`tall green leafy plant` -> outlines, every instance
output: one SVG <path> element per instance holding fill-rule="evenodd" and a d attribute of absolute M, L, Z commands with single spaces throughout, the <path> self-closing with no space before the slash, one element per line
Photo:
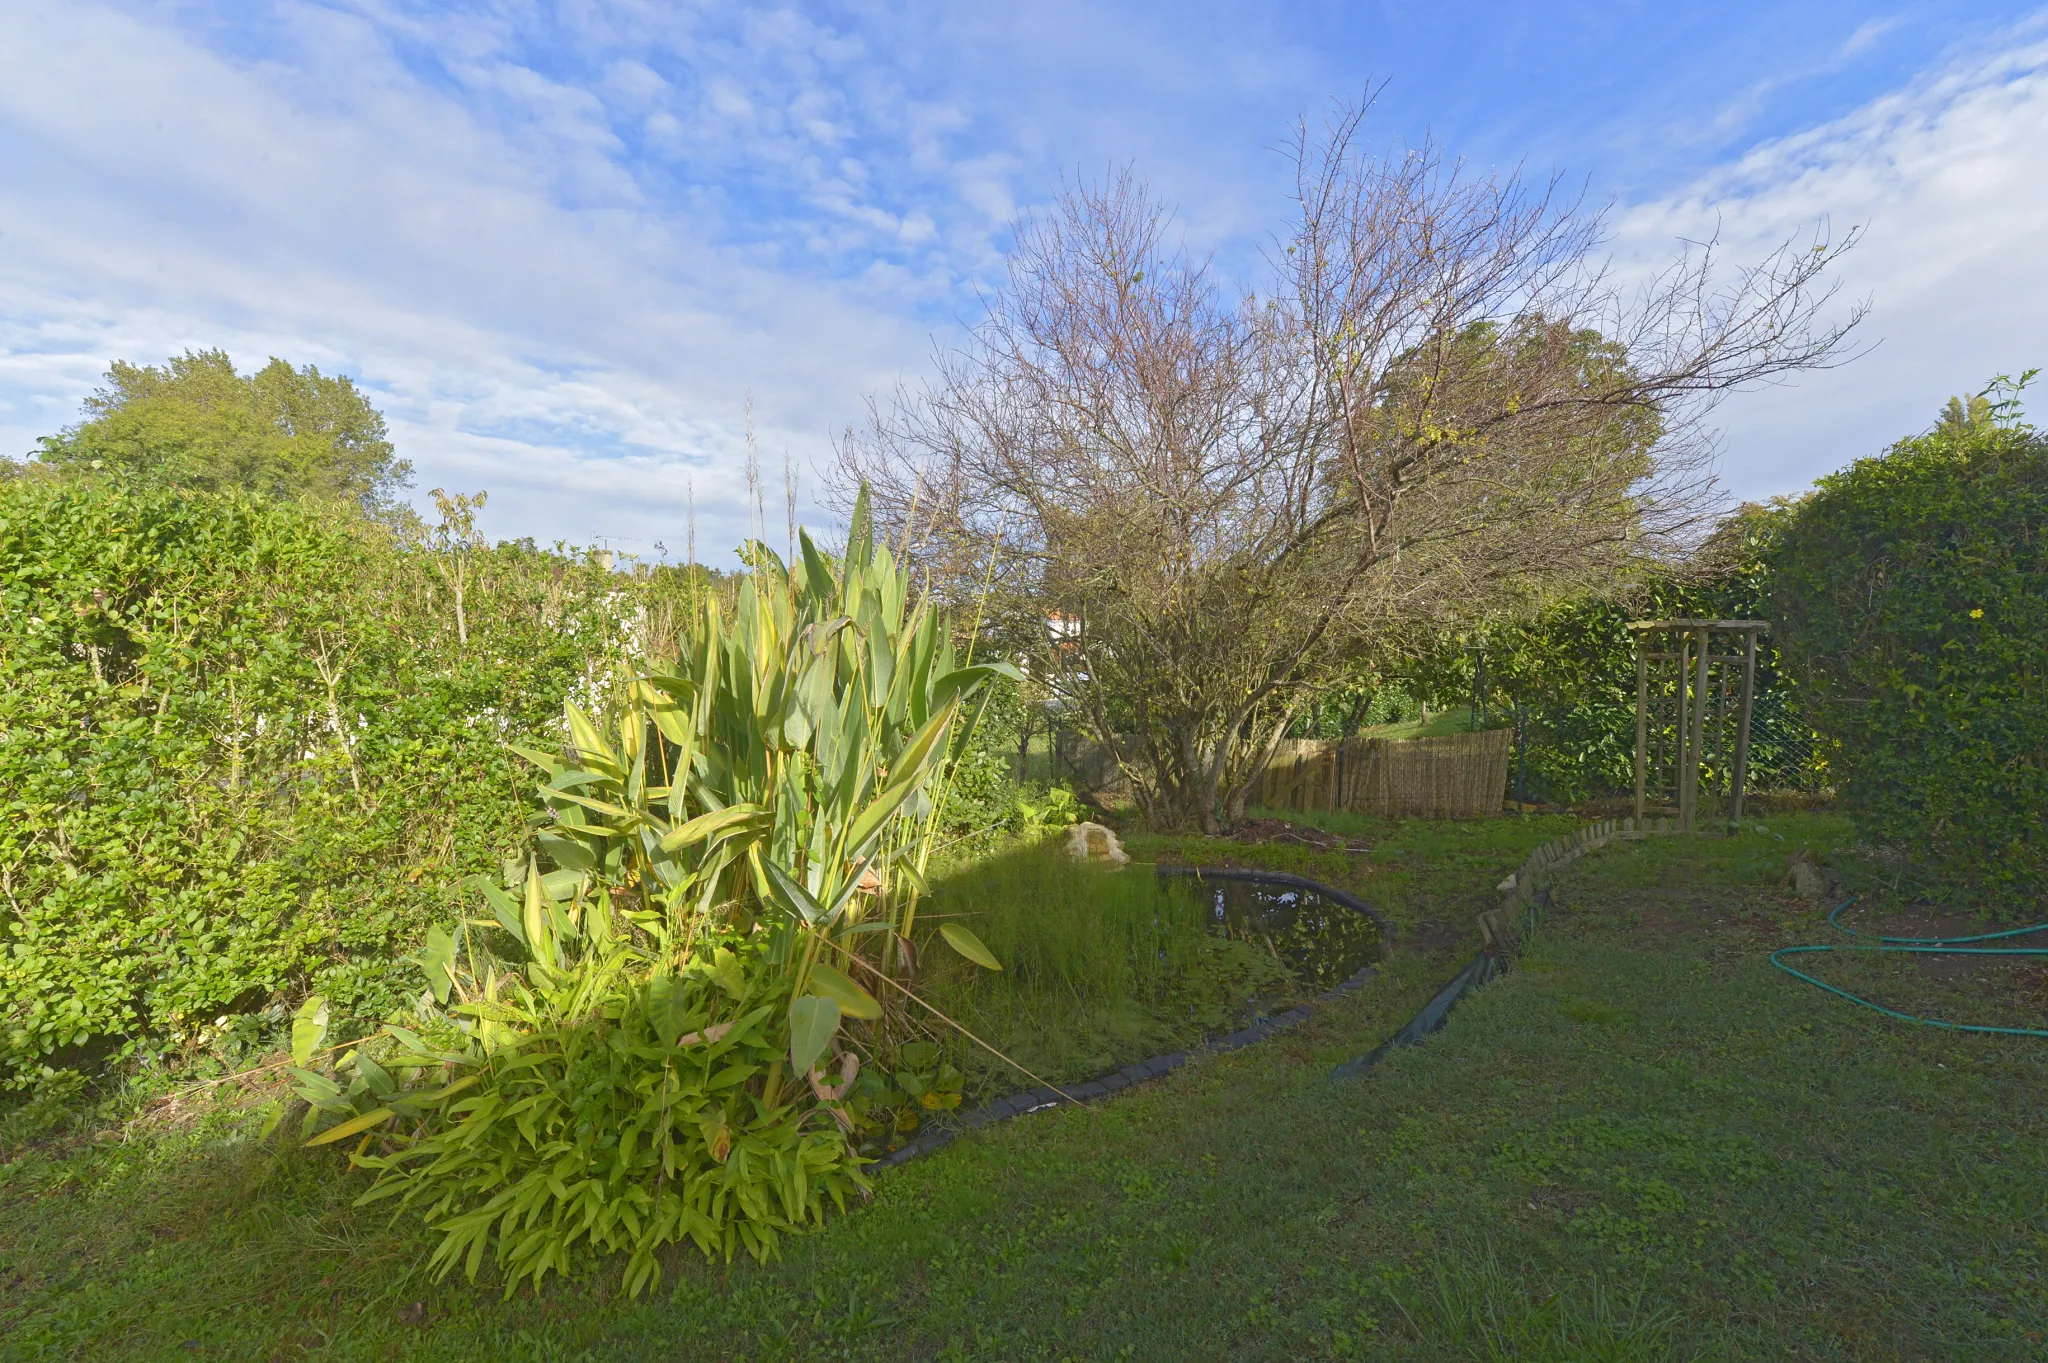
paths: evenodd
<path fill-rule="evenodd" d="M 914 1002 L 911 935 L 947 784 L 989 682 L 1015 670 L 956 659 L 948 620 L 912 591 L 908 572 L 873 536 L 861 505 L 845 555 L 834 562 L 805 535 L 796 564 L 750 545 L 751 573 L 729 614 L 708 602 L 678 650 L 676 670 L 629 676 L 604 715 L 567 705 L 563 750 L 516 749 L 540 771 L 533 860 L 518 885 L 473 879 L 492 916 L 431 934 L 419 959 L 450 1022 L 439 1048 L 392 1028 L 403 1049 L 377 1080 L 345 1089 L 309 1069 L 300 1074 L 320 1142 L 383 1131 L 390 1149 L 356 1158 L 379 1175 L 365 1201 L 394 1197 L 421 1209 L 443 1237 L 435 1265 L 476 1273 L 489 1246 L 512 1281 L 566 1268 L 575 1244 L 629 1251 L 625 1287 L 636 1292 L 654 1277 L 660 1246 L 688 1238 L 707 1252 L 771 1254 L 778 1234 L 811 1221 L 859 1183 L 846 1101 L 863 1061 L 888 1047 L 888 1014 Z M 941 937 L 983 968 L 1000 965 L 970 930 L 948 922 Z M 460 1079 L 431 1090 L 390 1080 L 392 1067 Z"/>

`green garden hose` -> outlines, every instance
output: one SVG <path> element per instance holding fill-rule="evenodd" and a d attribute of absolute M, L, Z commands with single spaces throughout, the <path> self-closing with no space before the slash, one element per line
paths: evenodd
<path fill-rule="evenodd" d="M 1770 964 L 1821 989 L 1895 1019 L 1957 1031 L 2048 1038 L 2048 1030 L 1958 1023 L 1903 1013 L 1861 997 L 1798 970 L 1780 958 L 1793 955 L 1842 951 L 1911 954 L 2022 957 L 2048 957 L 2048 947 L 1984 948 L 1966 944 L 2014 938 L 2048 931 L 2048 922 L 1997 932 L 1947 938 L 1911 938 L 1865 933 L 1841 923 L 1838 916 L 1858 901 L 1853 897 L 1831 909 L 1827 919 L 1829 926 L 1844 934 L 1878 943 L 1873 946 L 1823 944 L 1782 948 L 1770 954 Z"/>

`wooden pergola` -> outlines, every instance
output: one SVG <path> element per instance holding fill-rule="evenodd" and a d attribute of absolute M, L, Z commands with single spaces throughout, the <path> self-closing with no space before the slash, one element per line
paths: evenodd
<path fill-rule="evenodd" d="M 1637 651 L 1637 727 L 1635 765 L 1635 816 L 1638 829 L 1644 827 L 1653 778 L 1660 795 L 1668 790 L 1676 807 L 1676 827 L 1682 831 L 1694 831 L 1698 820 L 1701 767 L 1711 740 L 1719 750 L 1715 755 L 1727 763 L 1730 795 L 1726 813 L 1731 825 L 1740 819 L 1746 781 L 1759 635 L 1770 627 L 1767 621 L 1673 619 L 1630 622 Z"/>

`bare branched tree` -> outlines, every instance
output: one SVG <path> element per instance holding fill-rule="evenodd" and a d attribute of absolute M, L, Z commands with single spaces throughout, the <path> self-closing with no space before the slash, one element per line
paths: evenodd
<path fill-rule="evenodd" d="M 877 511 L 943 581 L 991 594 L 988 612 L 1042 683 L 1113 752 L 1152 823 L 1212 829 L 1241 815 L 1247 792 L 1304 702 L 1349 656 L 1419 622 L 1454 623 L 1598 579 L 1697 526 L 1712 484 L 1701 420 L 1722 393 L 1839 360 L 1861 310 L 1825 325 L 1826 265 L 1852 242 L 1817 238 L 1729 276 L 1706 246 L 1634 290 L 1616 286 L 1601 260 L 1602 218 L 1548 184 L 1469 175 L 1433 145 L 1377 156 L 1361 145 L 1364 104 L 1294 130 L 1295 221 L 1268 253 L 1269 283 L 1240 294 L 1168 239 L 1171 215 L 1128 171 L 1064 191 L 1046 212 L 1018 222 L 1007 281 L 965 348 L 941 355 L 931 383 L 874 404 L 869 425 L 840 444 L 842 488 L 871 487 Z"/>

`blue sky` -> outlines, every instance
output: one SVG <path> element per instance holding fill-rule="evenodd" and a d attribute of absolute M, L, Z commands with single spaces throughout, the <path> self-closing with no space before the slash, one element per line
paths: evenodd
<path fill-rule="evenodd" d="M 354 375 L 374 394 L 425 488 L 489 488 L 491 531 L 680 553 L 694 498 L 700 558 L 719 563 L 744 527 L 745 407 L 774 484 L 786 452 L 806 485 L 869 394 L 921 375 L 999 275 L 1007 223 L 1066 176 L 1129 160 L 1178 206 L 1188 242 L 1243 270 L 1285 215 L 1277 143 L 1291 117 L 1379 85 L 1374 131 L 1392 143 L 1432 134 L 1469 163 L 1565 174 L 1608 208 L 1616 259 L 1634 269 L 1716 231 L 1736 260 L 1826 221 L 1869 231 L 1841 268 L 1846 295 L 1870 300 L 1872 354 L 1843 369 L 1730 401 L 1719 411 L 1726 486 L 1742 497 L 1786 492 L 1927 422 L 1943 397 L 2048 358 L 2048 13 L 2005 4 L 1050 4 L 755 7 L 669 3 L 113 3 L 0 0 L 0 391 L 0 448 L 17 453 L 71 419 L 109 361 L 219 344 L 247 365 L 274 354 Z"/>

